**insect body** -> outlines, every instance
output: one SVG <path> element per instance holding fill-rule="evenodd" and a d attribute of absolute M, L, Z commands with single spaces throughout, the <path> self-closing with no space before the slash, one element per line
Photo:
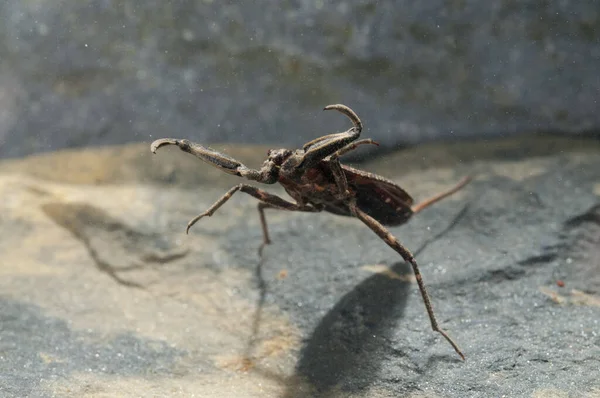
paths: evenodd
<path fill-rule="evenodd" d="M 302 149 L 293 150 L 283 149 L 270 150 L 260 170 L 251 169 L 231 157 L 187 140 L 166 138 L 154 141 L 151 145 L 152 153 L 162 146 L 173 145 L 228 173 L 266 184 L 280 183 L 295 202 L 289 201 L 247 184 L 240 184 L 233 187 L 207 210 L 188 222 L 187 230 L 203 217 L 210 216 L 239 190 L 259 199 L 258 208 L 264 238 L 262 247 L 270 242 L 264 210 L 269 209 L 308 212 L 318 212 L 325 211 L 339 215 L 358 218 L 407 261 L 411 264 L 434 331 L 439 332 L 452 346 L 463 360 L 464 356 L 457 344 L 438 325 L 432 306 L 416 261 L 413 256 L 385 227 L 403 224 L 414 214 L 457 191 L 469 182 L 471 178 L 465 178 L 452 188 L 414 206 L 412 197 L 396 184 L 380 176 L 339 164 L 339 157 L 363 144 L 379 145 L 370 139 L 358 140 L 363 126 L 355 112 L 345 105 L 328 105 L 324 110 L 336 110 L 347 116 L 354 126 L 345 132 L 327 135 L 306 143 Z"/>

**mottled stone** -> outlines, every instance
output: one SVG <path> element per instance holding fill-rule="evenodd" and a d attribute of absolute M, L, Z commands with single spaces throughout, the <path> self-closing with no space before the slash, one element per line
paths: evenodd
<path fill-rule="evenodd" d="M 388 154 L 361 167 L 396 180 L 418 200 L 448 187 L 467 173 L 477 177 L 465 190 L 421 213 L 405 225 L 391 230 L 417 257 L 440 324 L 456 339 L 468 358 L 463 363 L 445 341 L 432 331 L 409 266 L 357 220 L 326 214 L 267 212 L 273 243 L 265 249 L 262 263 L 257 256 L 261 235 L 255 199 L 237 194 L 212 217 L 202 220 L 185 236 L 186 221 L 205 209 L 239 178 L 225 175 L 172 147 L 152 156 L 147 145 L 65 152 L 0 162 L 0 395 L 9 397 L 36 396 L 80 397 L 85 396 L 230 396 L 249 397 L 364 396 L 459 397 L 472 396 L 596 396 L 600 391 L 600 288 L 598 278 L 598 208 L 600 204 L 600 142 L 538 137 L 519 140 L 431 146 Z M 262 147 L 231 147 L 228 154 L 256 166 L 266 154 Z M 276 185 L 267 190 L 282 193 Z"/>

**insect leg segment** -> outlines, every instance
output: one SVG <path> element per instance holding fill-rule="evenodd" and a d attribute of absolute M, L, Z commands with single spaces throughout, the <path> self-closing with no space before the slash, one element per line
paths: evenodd
<path fill-rule="evenodd" d="M 261 201 L 258 205 L 258 209 L 261 223 L 261 227 L 263 232 L 263 242 L 259 248 L 258 252 L 260 257 L 262 257 L 262 252 L 265 246 L 271 243 L 270 239 L 264 209 L 275 209 L 292 211 L 311 212 L 320 212 L 324 209 L 321 207 L 317 207 L 310 205 L 301 205 L 285 201 L 285 207 L 281 206 L 282 202 L 278 202 L 279 205 L 274 205 L 265 201 Z M 284 199 L 279 198 L 275 196 L 277 198 L 282 200 Z"/>
<path fill-rule="evenodd" d="M 347 139 L 349 131 L 353 131 L 353 128 L 345 132 L 331 134 L 320 137 L 308 142 L 303 145 L 303 150 L 307 151 L 321 147 L 330 143 L 345 139 Z"/>
<path fill-rule="evenodd" d="M 354 128 L 352 128 L 345 132 L 327 136 L 315 143 L 304 144 L 305 153 L 301 162 L 298 167 L 305 169 L 310 168 L 325 158 L 333 154 L 358 138 L 360 134 L 360 132 Z"/>
<path fill-rule="evenodd" d="M 306 205 L 302 206 L 285 200 L 280 197 L 257 188 L 246 184 L 240 184 L 235 186 L 228 191 L 207 210 L 194 218 L 187 225 L 186 233 L 188 233 L 191 227 L 202 218 L 206 216 L 210 217 L 226 202 L 238 191 L 246 193 L 256 198 L 269 207 L 286 210 L 299 211 L 321 211 L 317 209 Z M 259 211 L 261 218 L 261 224 L 264 218 L 265 217 L 259 203 Z M 264 236 L 268 240 L 268 234 Z"/>
<path fill-rule="evenodd" d="M 348 107 L 344 105 L 338 104 L 333 105 L 329 105 L 324 108 L 324 110 L 330 110 L 335 109 L 348 116 L 351 120 L 353 124 L 355 129 L 360 133 L 362 130 L 362 123 L 354 111 L 353 111 Z M 315 139 L 303 145 L 303 149 L 306 151 L 310 147 L 322 141 L 335 139 L 347 133 L 336 133 L 323 136 Z"/>
<path fill-rule="evenodd" d="M 431 325 L 433 330 L 441 334 L 451 345 L 462 359 L 466 359 L 458 346 L 448 334 L 438 326 L 430 299 L 428 294 L 416 261 L 412 253 L 401 244 L 384 226 L 357 207 L 355 203 L 351 203 L 350 208 L 354 215 L 358 218 L 374 232 L 392 248 L 401 255 L 403 259 L 411 264 L 423 300 L 430 319 Z"/>
<path fill-rule="evenodd" d="M 342 148 L 332 155 L 331 156 L 332 160 L 334 157 L 338 158 L 351 151 L 355 150 L 358 146 L 368 144 L 372 144 L 378 146 L 379 146 L 379 143 L 371 139 L 363 139 L 351 143 L 346 146 Z"/>
<path fill-rule="evenodd" d="M 244 166 L 242 164 L 229 156 L 184 139 L 169 139 L 167 138 L 154 141 L 151 146 L 151 151 L 156 154 L 156 150 L 164 146 L 170 145 L 174 145 L 178 147 L 183 151 L 193 155 L 205 162 L 219 168 L 227 173 L 237 175 L 237 169 Z"/>
<path fill-rule="evenodd" d="M 263 245 L 266 245 L 271 243 L 271 242 L 268 231 L 268 227 L 265 214 L 264 209 L 269 208 L 274 208 L 273 206 L 268 204 L 264 202 L 260 202 L 257 207 L 258 208 L 261 225 L 262 230 L 263 234 Z M 258 250 L 261 251 L 263 250 Z"/>
<path fill-rule="evenodd" d="M 303 159 L 298 167 L 306 169 L 313 166 L 323 159 L 333 154 L 359 138 L 362 130 L 362 124 L 355 112 L 345 105 L 336 104 L 325 107 L 324 110 L 337 110 L 350 118 L 354 126 L 345 132 L 327 135 L 308 142 L 302 147 L 305 152 Z"/>
<path fill-rule="evenodd" d="M 264 198 L 258 205 L 258 209 L 260 217 L 262 230 L 263 230 L 264 242 L 266 245 L 271 243 L 269 236 L 264 209 L 275 209 L 291 211 L 312 212 L 319 212 L 323 209 L 309 205 L 299 205 L 294 203 L 288 202 L 274 195 L 271 195 L 279 200 L 276 205 L 271 201 L 264 201 Z"/>
<path fill-rule="evenodd" d="M 350 195 L 348 188 L 347 178 L 342 168 L 338 158 L 332 155 L 330 161 L 328 162 L 329 168 L 332 174 L 336 184 L 339 192 L 338 197 L 339 200 L 347 199 Z"/>
<path fill-rule="evenodd" d="M 332 173 L 339 191 L 340 193 L 340 199 L 343 199 L 349 197 L 347 178 L 345 174 L 342 169 L 339 159 L 339 157 L 346 153 L 355 149 L 360 145 L 369 144 L 380 145 L 372 139 L 364 139 L 357 141 L 353 142 L 347 145 L 328 157 L 330 169 Z"/>
<path fill-rule="evenodd" d="M 453 187 L 430 198 L 423 201 L 412 207 L 413 214 L 415 214 L 445 198 L 455 193 L 461 189 L 470 182 L 474 178 L 471 176 L 467 176 L 462 179 Z"/>
<path fill-rule="evenodd" d="M 347 106 L 342 104 L 335 104 L 324 107 L 324 110 L 336 110 L 344 114 L 350 119 L 359 134 L 362 130 L 363 126 L 361 121 L 357 114 L 351 109 Z"/>
<path fill-rule="evenodd" d="M 169 145 L 174 145 L 178 147 L 183 151 L 193 155 L 205 162 L 229 174 L 244 177 L 250 180 L 258 181 L 264 183 L 271 184 L 276 182 L 277 178 L 272 168 L 264 167 L 260 170 L 251 169 L 229 156 L 185 139 L 178 139 L 167 138 L 154 141 L 151 145 L 151 150 L 154 154 L 161 147 Z"/>

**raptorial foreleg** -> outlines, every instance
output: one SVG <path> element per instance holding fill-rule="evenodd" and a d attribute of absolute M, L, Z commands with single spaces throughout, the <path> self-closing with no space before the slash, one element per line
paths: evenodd
<path fill-rule="evenodd" d="M 359 118 L 353 110 L 346 106 L 341 104 L 327 105 L 323 110 L 337 110 L 350 118 L 354 126 L 345 132 L 332 134 L 320 137 L 304 144 L 303 149 L 305 153 L 299 167 L 306 168 L 311 167 L 328 156 L 343 148 L 353 141 L 359 138 L 363 126 Z"/>
<path fill-rule="evenodd" d="M 242 164 L 242 163 L 227 155 L 185 139 L 164 138 L 154 141 L 151 145 L 151 150 L 154 154 L 158 148 L 169 145 L 174 145 L 178 147 L 183 151 L 193 155 L 205 162 L 229 174 L 247 178 L 247 179 L 269 184 L 274 184 L 277 180 L 275 172 L 272 168 L 264 167 L 260 170 L 251 169 Z"/>

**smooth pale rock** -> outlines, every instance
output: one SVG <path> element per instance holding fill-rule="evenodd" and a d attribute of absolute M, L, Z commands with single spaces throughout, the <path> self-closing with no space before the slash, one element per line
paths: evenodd
<path fill-rule="evenodd" d="M 449 186 L 466 174 L 475 174 L 477 179 L 459 194 L 427 210 L 392 232 L 417 255 L 440 324 L 459 342 L 468 359 L 462 363 L 444 339 L 432 332 L 411 271 L 397 255 L 357 220 L 326 214 L 267 212 L 273 244 L 267 247 L 262 264 L 256 253 L 262 238 L 254 199 L 238 193 L 213 216 L 202 220 L 185 236 L 186 221 L 205 209 L 239 179 L 225 175 L 173 147 L 151 154 L 147 145 L 55 153 L 0 163 L 0 396 L 16 396 L 238 396 L 242 397 L 369 396 L 465 397 L 476 391 L 483 396 L 596 396 L 600 391 L 600 280 L 600 233 L 600 145 L 599 141 L 535 137 L 521 140 L 433 146 L 389 154 L 361 167 L 394 179 L 419 200 Z M 265 154 L 264 147 L 226 148 L 231 155 L 254 167 L 260 164 Z M 281 194 L 277 185 L 265 188 Z"/>
<path fill-rule="evenodd" d="M 202 142 L 273 143 L 295 146 L 348 125 L 343 118 L 319 112 L 326 104 L 342 102 L 352 106 L 364 120 L 368 134 L 389 148 L 432 140 L 450 141 L 462 137 L 486 137 L 536 131 L 579 134 L 599 130 L 600 9 L 596 0 L 496 1 L 399 0 L 394 2 L 356 1 L 233 2 L 201 1 L 122 0 L 118 2 L 62 0 L 58 8 L 54 2 L 3 0 L 0 5 L 0 156 L 19 156 L 41 151 L 148 140 L 169 135 L 182 136 Z"/>

